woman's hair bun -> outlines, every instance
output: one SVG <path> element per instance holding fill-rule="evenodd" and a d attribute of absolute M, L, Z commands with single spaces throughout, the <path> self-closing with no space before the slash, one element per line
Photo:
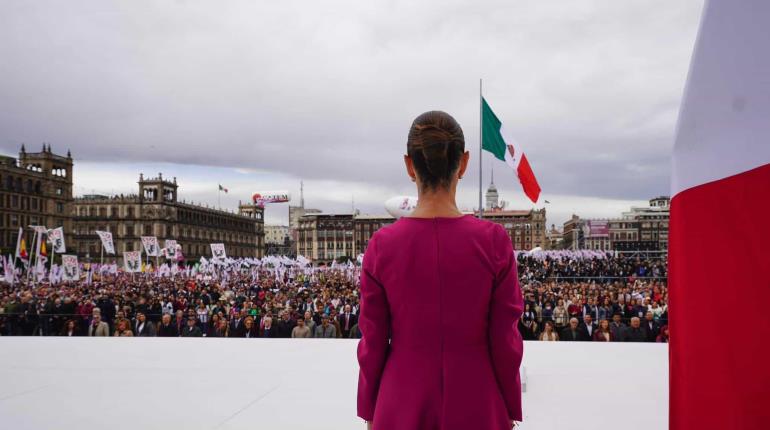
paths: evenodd
<path fill-rule="evenodd" d="M 422 184 L 429 189 L 440 187 L 446 187 L 450 184 L 452 176 L 459 166 L 460 159 L 464 151 L 464 137 L 461 127 L 453 117 L 443 111 L 430 111 L 422 114 L 414 120 L 410 129 L 407 142 L 407 153 L 412 159 L 415 168 Z"/>

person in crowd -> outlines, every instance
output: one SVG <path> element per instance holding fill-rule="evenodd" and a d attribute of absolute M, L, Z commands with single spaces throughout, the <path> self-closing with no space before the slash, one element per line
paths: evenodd
<path fill-rule="evenodd" d="M 613 309 L 610 298 L 605 296 L 602 304 L 599 308 L 599 317 L 598 321 L 605 320 L 609 321 L 612 317 L 613 313 Z"/>
<path fill-rule="evenodd" d="M 339 322 L 339 316 L 335 305 L 332 303 L 329 314 L 329 324 L 334 326 L 335 330 L 335 338 L 342 338 L 342 333 L 341 326 Z"/>
<path fill-rule="evenodd" d="M 555 331 L 554 326 L 554 322 L 550 320 L 546 320 L 544 324 L 544 329 L 541 333 L 539 337 L 539 341 L 559 341 L 559 335 Z"/>
<path fill-rule="evenodd" d="M 291 314 L 289 310 L 284 310 L 280 316 L 280 319 L 277 324 L 277 337 L 282 338 L 290 338 L 292 334 L 293 329 L 296 325 L 295 321 L 291 319 Z"/>
<path fill-rule="evenodd" d="M 181 335 L 177 328 L 176 324 L 172 323 L 172 318 L 170 313 L 164 313 L 161 318 L 161 322 L 157 329 L 157 337 L 177 337 Z"/>
<path fill-rule="evenodd" d="M 259 330 L 258 326 L 254 323 L 254 318 L 248 315 L 244 320 L 243 325 L 243 329 L 241 332 L 241 336 L 245 338 L 259 338 Z"/>
<path fill-rule="evenodd" d="M 134 332 L 136 337 L 155 337 L 156 333 L 154 324 L 150 321 L 147 320 L 146 315 L 143 311 L 136 311 L 136 319 L 134 327 Z"/>
<path fill-rule="evenodd" d="M 536 340 L 538 336 L 538 326 L 535 320 L 536 316 L 535 312 L 531 310 L 529 303 L 525 303 L 525 310 L 518 322 L 518 329 L 521 335 L 523 340 Z"/>
<path fill-rule="evenodd" d="M 571 317 L 569 321 L 569 326 L 563 329 L 559 337 L 561 341 L 582 341 L 585 339 L 584 336 L 579 328 L 579 325 L 577 317 Z"/>
<path fill-rule="evenodd" d="M 217 337 L 215 333 L 217 329 L 219 326 L 220 317 L 218 314 L 214 313 L 210 316 L 210 321 L 208 325 L 208 327 L 205 333 L 206 338 L 207 337 Z"/>
<path fill-rule="evenodd" d="M 352 306 L 348 304 L 344 306 L 344 311 L 339 317 L 339 324 L 341 327 L 342 337 L 346 338 L 350 338 L 350 330 L 357 322 L 357 316 L 352 313 Z"/>
<path fill-rule="evenodd" d="M 593 340 L 593 336 L 597 328 L 597 323 L 593 322 L 593 318 L 592 313 L 586 313 L 583 318 L 583 322 L 580 324 L 579 329 L 582 333 L 583 341 L 589 341 Z"/>
<path fill-rule="evenodd" d="M 599 308 L 594 301 L 594 299 L 589 297 L 586 302 L 583 306 L 583 314 L 582 312 L 583 317 L 587 316 L 591 316 L 592 320 L 599 321 Z M 588 334 L 591 335 L 593 334 Z"/>
<path fill-rule="evenodd" d="M 200 328 L 198 327 L 198 323 L 195 317 L 188 317 L 186 327 L 183 328 L 181 335 L 181 337 L 202 337 L 202 333 Z"/>
<path fill-rule="evenodd" d="M 313 318 L 313 313 L 314 312 L 309 309 L 308 309 L 304 311 L 304 322 L 310 331 L 310 336 L 308 337 L 314 337 L 316 324 L 315 320 Z"/>
<path fill-rule="evenodd" d="M 646 332 L 641 326 L 639 317 L 632 317 L 631 320 L 630 325 L 625 332 L 624 339 L 625 342 L 646 342 L 647 338 Z"/>
<path fill-rule="evenodd" d="M 334 325 L 330 324 L 330 319 L 329 315 L 323 314 L 322 317 L 322 321 L 320 325 L 316 327 L 315 338 L 336 338 L 336 329 Z"/>
<path fill-rule="evenodd" d="M 360 339 L 362 335 L 361 336 L 361 332 L 359 328 L 359 324 L 355 324 L 351 329 L 350 336 L 351 339 Z"/>
<path fill-rule="evenodd" d="M 656 342 L 663 343 L 668 343 L 669 341 L 669 332 L 668 325 L 665 325 L 660 328 L 660 331 L 658 337 L 657 335 Z"/>
<path fill-rule="evenodd" d="M 277 328 L 273 326 L 272 322 L 272 318 L 270 315 L 266 315 L 263 320 L 264 325 L 260 332 L 260 337 L 265 338 L 278 338 Z"/>
<path fill-rule="evenodd" d="M 174 324 L 176 329 L 179 336 L 181 336 L 186 326 L 184 314 L 183 310 L 180 309 L 175 312 L 175 317 Z"/>
<path fill-rule="evenodd" d="M 311 338 L 312 334 L 310 329 L 305 323 L 304 317 L 299 317 L 297 320 L 297 325 L 293 329 L 291 335 L 292 338 Z"/>
<path fill-rule="evenodd" d="M 660 326 L 658 322 L 654 318 L 654 314 L 652 310 L 646 312 L 644 321 L 643 326 L 646 336 L 646 342 L 655 342 L 657 338 L 660 333 Z"/>
<path fill-rule="evenodd" d="M 612 341 L 624 341 L 627 327 L 621 320 L 621 312 L 617 312 L 613 314 L 612 323 L 610 323 L 610 329 Z"/>
<path fill-rule="evenodd" d="M 92 322 L 89 326 L 88 332 L 88 336 L 109 336 L 110 329 L 108 323 L 101 320 L 101 311 L 98 307 L 93 310 Z"/>
<path fill-rule="evenodd" d="M 606 319 L 602 319 L 599 324 L 596 330 L 593 334 L 592 339 L 593 341 L 610 342 L 614 340 L 610 328 L 610 322 Z"/>
<path fill-rule="evenodd" d="M 567 317 L 567 312 L 564 303 L 564 299 L 559 299 L 556 306 L 554 308 L 553 315 L 553 319 L 556 329 L 559 330 L 563 329 L 566 325 L 568 320 Z"/>
<path fill-rule="evenodd" d="M 203 299 L 198 299 L 198 306 L 196 309 L 196 317 L 200 324 L 200 327 L 203 333 L 207 333 L 209 326 L 209 310 L 205 303 L 204 303 Z"/>
<path fill-rule="evenodd" d="M 120 319 L 116 319 L 116 328 L 113 336 L 120 337 L 130 337 L 135 336 L 130 328 L 129 320 L 125 318 Z"/>
<path fill-rule="evenodd" d="M 231 337 L 243 337 L 243 324 L 245 319 L 247 315 L 247 310 L 240 310 L 232 320 L 230 324 L 229 331 Z"/>
<path fill-rule="evenodd" d="M 80 336 L 81 334 L 78 328 L 77 321 L 74 319 L 70 319 L 65 322 L 63 329 L 61 331 L 61 336 L 73 337 L 74 336 Z"/>

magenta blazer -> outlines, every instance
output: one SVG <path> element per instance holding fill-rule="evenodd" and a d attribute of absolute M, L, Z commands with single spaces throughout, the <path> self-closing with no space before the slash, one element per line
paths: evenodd
<path fill-rule="evenodd" d="M 362 336 L 357 348 L 357 358 L 360 366 L 357 399 L 357 416 L 374 422 L 375 430 L 450 430 L 489 429 L 510 430 L 512 419 L 522 421 L 519 369 L 524 345 L 515 324 L 523 311 L 523 302 L 511 240 L 501 225 L 466 215 L 461 217 L 417 218 L 404 217 L 378 230 L 369 241 L 363 261 L 359 326 Z"/>

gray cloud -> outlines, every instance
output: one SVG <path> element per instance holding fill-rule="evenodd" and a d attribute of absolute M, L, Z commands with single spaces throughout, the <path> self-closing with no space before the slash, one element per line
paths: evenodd
<path fill-rule="evenodd" d="M 396 189 L 405 183 L 401 157 L 410 120 L 427 109 L 443 109 L 454 115 L 465 129 L 467 146 L 474 158 L 468 176 L 477 177 L 478 125 L 478 78 L 484 77 L 485 95 L 505 126 L 524 144 L 545 193 L 617 199 L 643 199 L 668 192 L 669 157 L 675 121 L 703 1 L 591 1 L 547 2 L 535 1 L 417 2 L 395 1 L 269 2 L 235 1 L 133 2 L 79 1 L 73 2 L 8 0 L 0 6 L 0 151 L 14 153 L 22 141 L 35 150 L 41 141 L 54 142 L 55 149 L 71 148 L 77 160 L 104 162 L 158 162 L 265 169 L 313 180 L 366 183 Z M 499 162 L 496 166 L 496 182 L 515 179 Z M 485 170 L 494 160 L 486 153 Z"/>

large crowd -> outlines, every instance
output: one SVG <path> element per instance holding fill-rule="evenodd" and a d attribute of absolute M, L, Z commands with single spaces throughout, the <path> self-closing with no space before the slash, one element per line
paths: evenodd
<path fill-rule="evenodd" d="M 360 338 L 358 323 L 360 266 L 351 264 L 334 267 L 250 267 L 214 268 L 208 271 L 174 270 L 174 276 L 161 276 L 157 273 L 127 273 L 120 270 L 97 270 L 89 267 L 79 281 L 61 282 L 30 282 L 24 277 L 13 283 L 0 282 L 0 335 L 85 336 L 229 337 L 300 338 Z M 525 307 L 517 326 L 525 340 L 668 342 L 667 318 L 666 260 L 654 258 L 600 256 L 538 256 L 519 254 L 518 269 Z"/>

